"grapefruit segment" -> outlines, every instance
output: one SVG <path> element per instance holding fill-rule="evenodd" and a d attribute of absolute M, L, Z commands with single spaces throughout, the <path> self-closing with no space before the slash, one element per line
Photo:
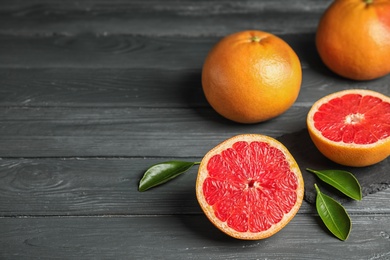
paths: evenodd
<path fill-rule="evenodd" d="M 206 215 L 215 226 L 227 234 L 235 238 L 253 240 L 269 237 L 277 232 L 287 224 L 298 211 L 302 202 L 304 189 L 303 179 L 299 168 L 291 154 L 281 143 L 270 137 L 253 134 L 246 134 L 233 137 L 225 141 L 214 148 L 205 155 L 200 165 L 196 185 L 196 192 L 199 203 Z"/>
<path fill-rule="evenodd" d="M 371 165 L 383 160 L 390 155 L 390 98 L 379 93 L 369 90 L 352 89 L 334 93 L 323 98 L 314 103 L 307 116 L 307 124 L 309 133 L 314 143 L 321 153 L 333 161 L 343 165 L 360 167 Z"/>

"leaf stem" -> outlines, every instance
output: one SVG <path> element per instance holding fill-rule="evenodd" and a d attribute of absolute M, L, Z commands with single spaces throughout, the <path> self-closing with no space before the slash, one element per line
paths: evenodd
<path fill-rule="evenodd" d="M 315 187 L 317 193 L 321 192 L 320 191 L 320 190 L 317 185 L 318 184 L 314 183 L 314 187 Z"/>

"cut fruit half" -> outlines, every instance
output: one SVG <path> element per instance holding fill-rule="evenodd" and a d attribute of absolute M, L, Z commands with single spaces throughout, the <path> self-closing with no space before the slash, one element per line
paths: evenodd
<path fill-rule="evenodd" d="M 291 154 L 281 143 L 271 137 L 255 134 L 246 134 L 233 137 L 216 146 L 205 155 L 200 165 L 196 185 L 196 193 L 199 204 L 210 221 L 223 232 L 235 238 L 249 240 L 256 240 L 266 238 L 276 233 L 289 223 L 298 211 L 301 205 L 304 193 L 304 182 L 299 167 Z"/>
<path fill-rule="evenodd" d="M 390 154 L 390 98 L 382 94 L 370 90 L 352 89 L 334 93 L 322 98 L 314 103 L 307 116 L 307 127 L 312 140 L 321 153 L 331 160 L 337 163 L 348 166 L 360 167 L 372 165 L 386 159 Z"/>

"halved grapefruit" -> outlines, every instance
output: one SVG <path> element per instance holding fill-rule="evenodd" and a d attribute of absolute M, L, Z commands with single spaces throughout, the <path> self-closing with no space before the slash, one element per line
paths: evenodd
<path fill-rule="evenodd" d="M 314 103 L 307 116 L 307 127 L 312 140 L 321 153 L 331 160 L 342 165 L 360 167 L 372 165 L 386 159 L 390 154 L 390 98 L 380 93 L 369 90 L 357 89 L 351 89 L 334 93 L 324 97 Z"/>
<path fill-rule="evenodd" d="M 273 138 L 257 134 L 246 134 L 233 137 L 221 143 L 207 153 L 202 160 L 199 169 L 196 184 L 196 193 L 197 199 L 204 213 L 213 224 L 222 231 L 235 238 L 247 240 L 256 240 L 266 238 L 276 233 L 289 223 L 298 211 L 301 205 L 304 193 L 304 182 L 299 168 L 293 157 L 283 145 Z"/>

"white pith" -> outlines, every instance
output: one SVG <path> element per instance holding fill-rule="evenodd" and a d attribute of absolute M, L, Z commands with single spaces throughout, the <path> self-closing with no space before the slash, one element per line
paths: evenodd
<path fill-rule="evenodd" d="M 355 114 L 351 114 L 347 116 L 346 115 L 345 122 L 347 124 L 349 124 L 354 125 L 360 123 L 364 120 L 364 114 L 357 113 Z"/>

